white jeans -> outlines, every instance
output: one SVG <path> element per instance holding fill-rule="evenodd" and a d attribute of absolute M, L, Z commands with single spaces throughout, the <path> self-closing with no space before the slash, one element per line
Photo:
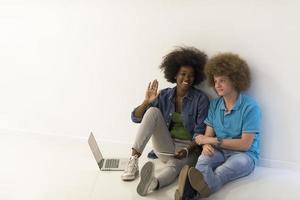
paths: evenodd
<path fill-rule="evenodd" d="M 175 153 L 185 147 L 188 147 L 192 141 L 185 140 L 173 139 L 167 127 L 164 119 L 161 112 L 158 108 L 152 107 L 145 112 L 134 143 L 133 148 L 142 154 L 145 147 L 152 135 L 152 142 L 154 151 L 158 157 L 166 166 L 155 176 L 158 179 L 160 187 L 170 184 L 174 181 L 180 172 L 181 168 L 186 165 L 194 166 L 198 158 L 198 154 L 194 153 L 190 153 L 188 157 L 180 160 L 172 157 L 163 155 L 157 154 L 157 152 L 162 152 Z"/>

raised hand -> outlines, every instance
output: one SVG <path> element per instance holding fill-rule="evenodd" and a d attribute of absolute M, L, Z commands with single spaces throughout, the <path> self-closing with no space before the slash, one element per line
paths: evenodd
<path fill-rule="evenodd" d="M 157 97 L 159 93 L 158 92 L 158 82 L 155 78 L 155 80 L 149 83 L 148 86 L 147 91 L 146 89 L 145 100 L 147 103 L 152 103 Z"/>

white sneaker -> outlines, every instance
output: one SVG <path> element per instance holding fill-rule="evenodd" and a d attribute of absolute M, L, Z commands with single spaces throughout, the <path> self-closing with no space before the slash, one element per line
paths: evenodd
<path fill-rule="evenodd" d="M 149 161 L 142 168 L 140 177 L 141 177 L 140 181 L 137 187 L 137 193 L 142 196 L 146 196 L 148 193 L 153 191 L 157 188 L 158 182 L 158 181 L 154 176 L 154 164 L 150 161 Z"/>
<path fill-rule="evenodd" d="M 129 181 L 133 180 L 137 177 L 139 172 L 138 161 L 138 157 L 136 154 L 135 156 L 131 156 L 128 163 L 127 167 L 121 177 L 123 181 Z"/>

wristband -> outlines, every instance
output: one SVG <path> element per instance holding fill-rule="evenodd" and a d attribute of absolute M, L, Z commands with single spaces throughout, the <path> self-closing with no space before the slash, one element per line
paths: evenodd
<path fill-rule="evenodd" d="M 217 137 L 217 141 L 218 141 L 217 147 L 220 147 L 222 145 L 223 141 L 223 139 L 219 137 Z"/>

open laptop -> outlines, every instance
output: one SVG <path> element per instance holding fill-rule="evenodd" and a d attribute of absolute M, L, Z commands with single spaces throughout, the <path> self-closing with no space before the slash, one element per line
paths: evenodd
<path fill-rule="evenodd" d="M 97 143 L 94 136 L 92 132 L 91 131 L 88 141 L 90 148 L 99 167 L 102 171 L 124 171 L 128 163 L 129 159 L 123 158 L 114 158 L 104 159 L 101 153 Z"/>

